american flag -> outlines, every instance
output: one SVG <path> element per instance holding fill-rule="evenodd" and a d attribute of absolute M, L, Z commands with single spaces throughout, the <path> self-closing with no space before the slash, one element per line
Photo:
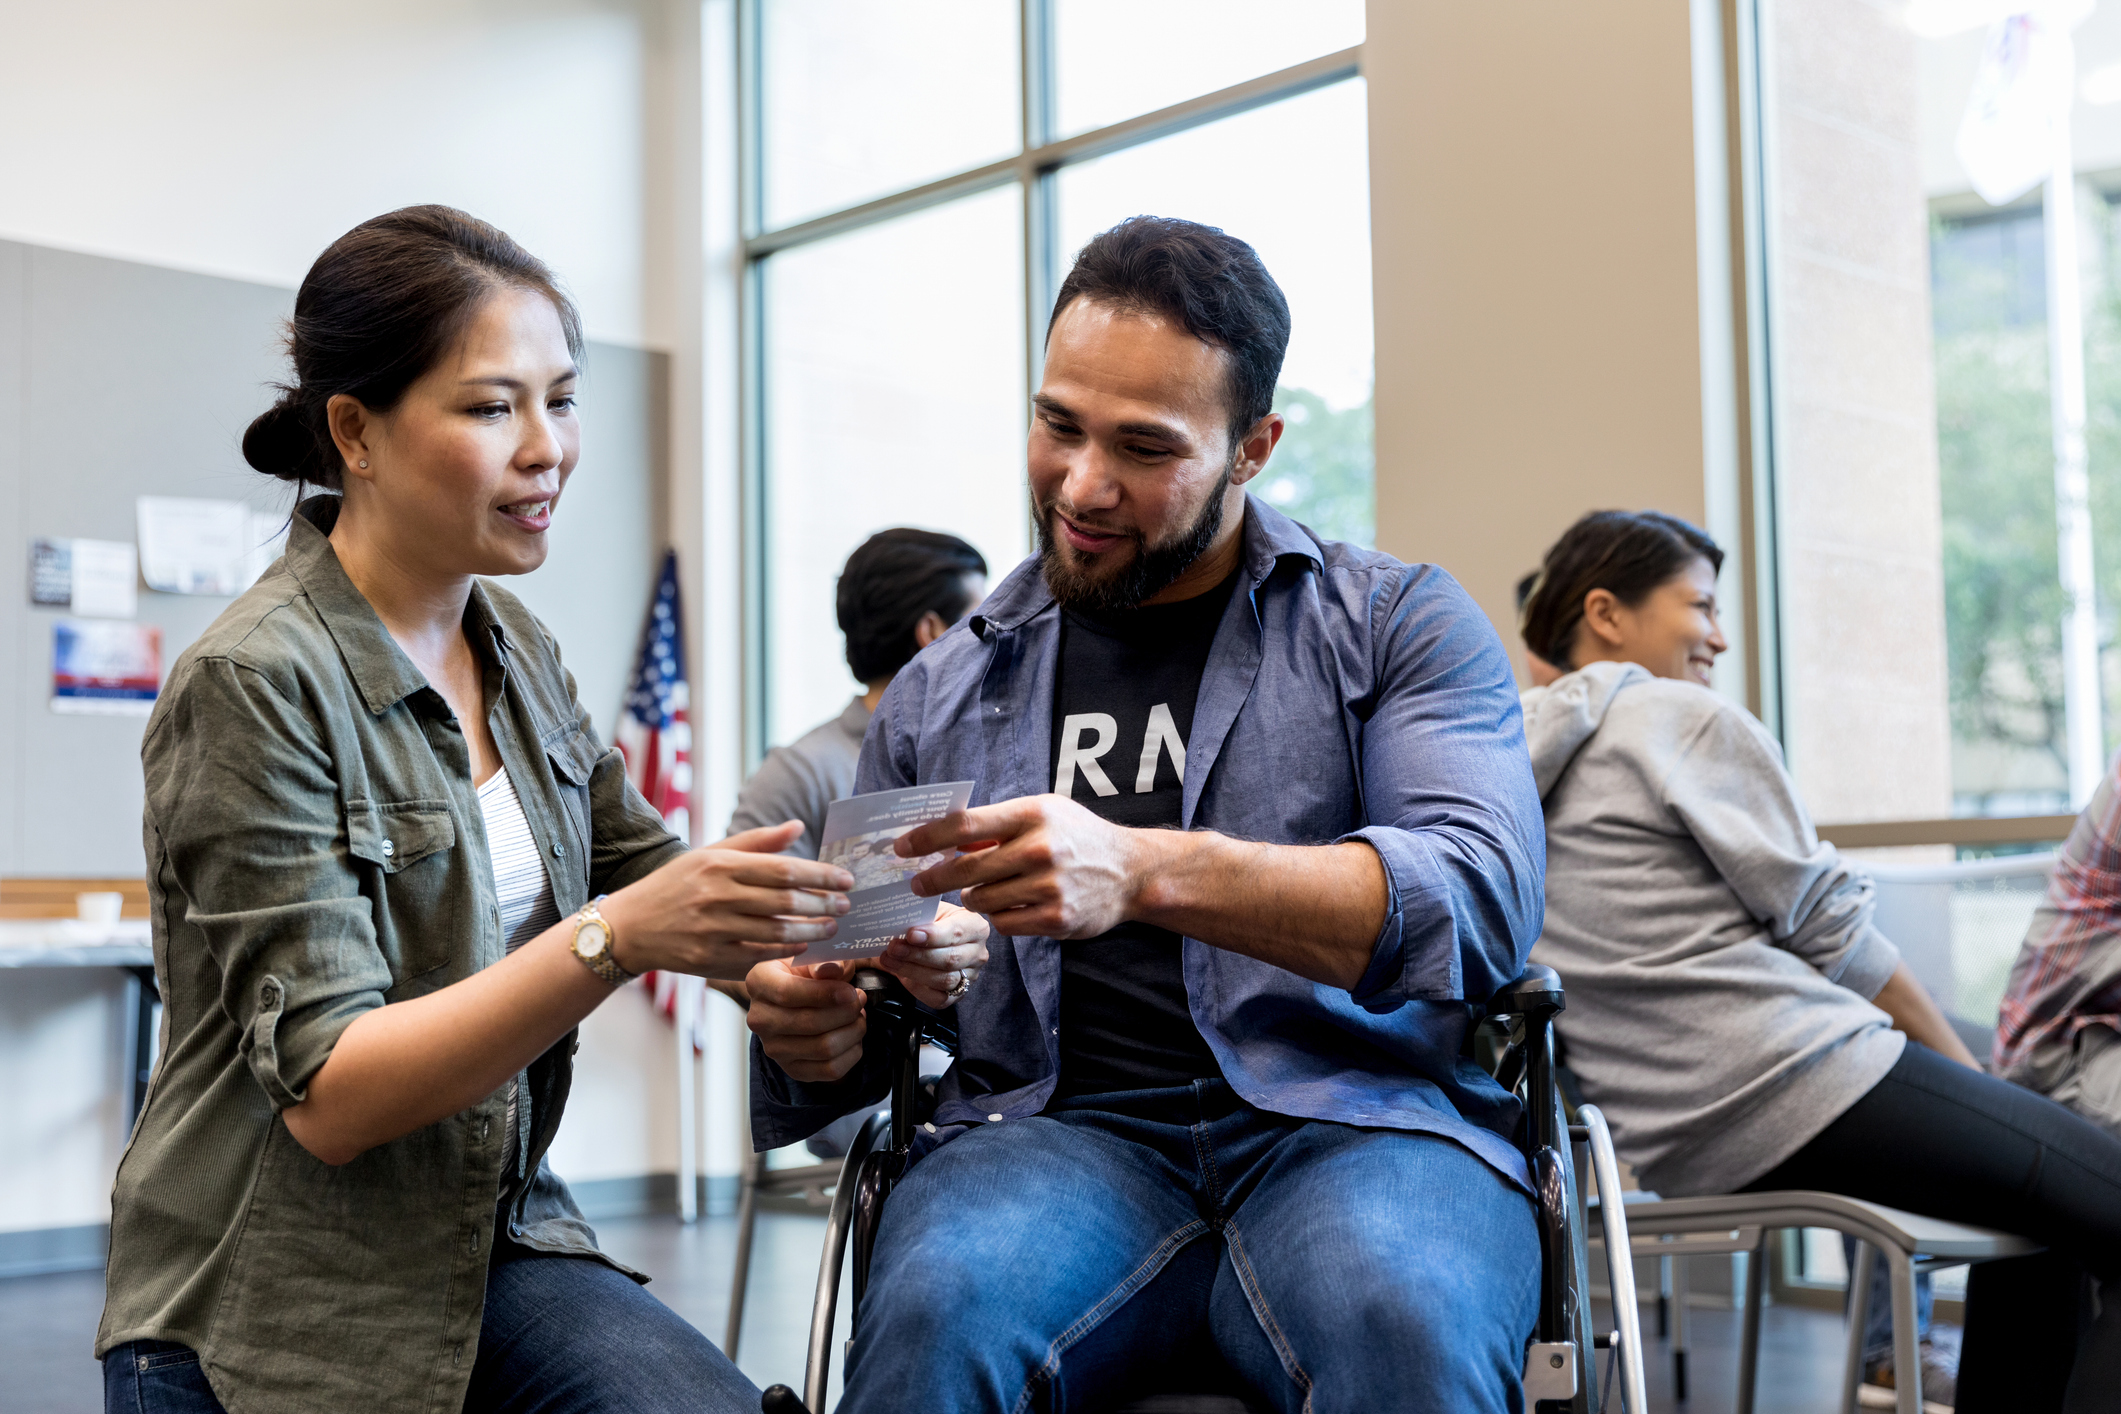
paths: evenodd
<path fill-rule="evenodd" d="M 690 843 L 691 735 L 688 717 L 689 698 L 675 550 L 667 551 L 641 638 L 637 662 L 614 739 L 627 763 L 628 777 L 674 833 Z M 680 992 L 676 975 L 652 971 L 643 978 L 660 1009 L 675 1022 Z M 701 1043 L 702 1016 L 688 1017 L 696 1046 Z"/>

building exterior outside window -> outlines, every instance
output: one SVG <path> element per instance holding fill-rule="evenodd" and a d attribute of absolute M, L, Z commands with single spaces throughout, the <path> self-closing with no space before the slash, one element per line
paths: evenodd
<path fill-rule="evenodd" d="M 2074 29 L 2075 77 L 2068 93 L 2078 301 L 2082 323 L 2097 673 L 2072 707 L 2066 687 L 2065 531 L 2058 529 L 2045 187 L 1995 206 L 1976 193 L 1962 138 L 1996 15 L 2012 6 L 1843 0 L 1761 0 L 1754 14 L 1777 571 L 1782 728 L 1791 763 L 1818 818 L 1828 823 L 2064 814 L 2076 808 L 2121 738 L 2121 657 L 2114 649 L 2114 606 L 2121 601 L 2121 311 L 2111 277 L 2121 173 L 2121 6 L 2094 7 Z M 2092 742 L 2072 782 L 2070 722 Z"/>

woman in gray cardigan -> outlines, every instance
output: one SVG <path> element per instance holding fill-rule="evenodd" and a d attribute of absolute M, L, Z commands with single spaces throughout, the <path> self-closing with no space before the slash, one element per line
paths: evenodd
<path fill-rule="evenodd" d="M 1527 737 L 1548 823 L 1546 928 L 1532 955 L 1561 973 L 1571 1000 L 1560 1026 L 1570 1062 L 1645 1186 L 1669 1196 L 1760 1189 L 1826 1189 L 1924 1214 L 2016 1230 L 2049 1245 L 2049 1254 L 1974 1269 L 1958 1409 L 2104 1409 L 2121 1383 L 2121 1142 L 2059 1106 L 1984 1074 L 1872 920 L 1872 883 L 1817 837 L 1774 740 L 1748 712 L 1708 689 L 1710 663 L 1726 648 L 1714 612 L 1721 550 L 1695 527 L 1659 513 L 1598 512 L 1583 518 L 1549 551 L 1522 618 L 1525 646 L 1565 672 L 1524 696 Z M 2077 1270 L 2104 1281 L 2104 1309 L 2078 1340 Z"/>

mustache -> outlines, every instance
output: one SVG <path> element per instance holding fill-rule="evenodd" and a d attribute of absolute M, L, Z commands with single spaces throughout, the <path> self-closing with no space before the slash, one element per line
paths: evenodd
<path fill-rule="evenodd" d="M 1096 518 L 1078 513 L 1054 500 L 1041 503 L 1038 507 L 1039 520 L 1049 523 L 1054 516 L 1058 515 L 1084 530 L 1094 533 L 1141 541 L 1145 538 L 1138 529 L 1100 524 Z"/>

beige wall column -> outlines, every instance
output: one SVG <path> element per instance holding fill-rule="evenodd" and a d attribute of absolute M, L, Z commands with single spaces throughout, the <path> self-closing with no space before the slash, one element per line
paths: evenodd
<path fill-rule="evenodd" d="M 1369 88 L 1375 297 L 1378 544 L 1395 555 L 1443 564 L 1477 597 L 1518 660 L 1511 587 L 1569 522 L 1591 508 L 1657 508 L 1701 522 L 1705 506 L 1692 73 L 1687 5 L 1560 6 L 1505 0 L 1468 5 L 1371 0 L 1364 66 Z"/>
<path fill-rule="evenodd" d="M 1764 132 L 1768 180 L 1770 327 L 1776 390 L 1776 470 L 1781 545 L 1784 737 L 1791 765 L 1817 820 L 1832 822 L 1941 817 L 1951 812 L 1950 749 L 1926 206 L 1920 170 L 1916 40 L 1893 5 L 1832 0 L 1777 0 L 1763 7 Z"/>

